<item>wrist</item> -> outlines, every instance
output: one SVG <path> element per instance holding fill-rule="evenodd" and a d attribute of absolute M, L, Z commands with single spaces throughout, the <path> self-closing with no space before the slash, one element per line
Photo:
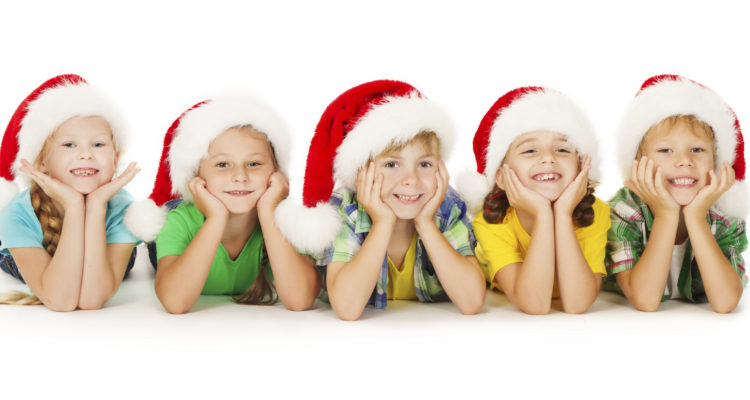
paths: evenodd
<path fill-rule="evenodd" d="M 415 230 L 420 231 L 426 228 L 434 227 L 436 228 L 437 226 L 435 222 L 434 218 L 422 217 L 418 217 L 414 219 Z"/>

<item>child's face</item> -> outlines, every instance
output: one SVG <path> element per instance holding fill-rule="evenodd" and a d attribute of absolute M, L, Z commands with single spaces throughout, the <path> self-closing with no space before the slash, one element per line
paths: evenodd
<path fill-rule="evenodd" d="M 76 117 L 69 119 L 59 126 L 47 141 L 38 161 L 39 170 L 58 180 L 85 195 L 90 193 L 111 180 L 115 171 L 118 157 L 113 140 L 113 136 L 110 126 L 104 119 L 94 116 L 88 117 Z"/>
<path fill-rule="evenodd" d="M 545 131 L 534 131 L 522 134 L 513 141 L 508 150 L 503 164 L 507 164 L 516 174 L 524 186 L 540 194 L 551 201 L 555 201 L 579 172 L 579 162 L 578 153 L 562 134 Z M 505 189 L 502 173 L 502 168 L 498 168 L 495 178 L 496 183 L 501 189 Z"/>
<path fill-rule="evenodd" d="M 269 178 L 276 170 L 273 154 L 269 143 L 265 135 L 257 131 L 247 128 L 230 128 L 215 139 L 209 147 L 207 157 L 201 160 L 198 175 L 205 180 L 208 192 L 220 200 L 231 214 L 245 214 L 255 209 L 258 200 L 268 187 Z"/>
<path fill-rule="evenodd" d="M 700 189 L 708 183 L 710 170 L 714 168 L 713 140 L 705 135 L 697 134 L 685 122 L 678 122 L 671 126 L 657 127 L 645 138 L 641 148 L 643 155 L 654 161 L 654 166 L 662 168 L 663 185 L 678 204 L 683 205 L 689 204 Z"/>
<path fill-rule="evenodd" d="M 405 220 L 414 219 L 421 210 L 426 202 L 430 200 L 435 193 L 437 186 L 436 173 L 438 169 L 439 158 L 435 149 L 431 149 L 419 142 L 413 142 L 404 146 L 401 150 L 387 154 L 381 154 L 374 159 L 375 167 L 375 176 L 382 174 L 383 178 L 381 193 L 381 198 L 392 210 L 397 218 Z"/>

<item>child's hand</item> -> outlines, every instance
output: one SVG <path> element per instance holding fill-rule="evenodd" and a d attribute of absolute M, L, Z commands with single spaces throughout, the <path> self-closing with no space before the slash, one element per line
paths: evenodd
<path fill-rule="evenodd" d="M 222 218 L 226 219 L 228 216 L 228 211 L 222 202 L 208 191 L 206 187 L 206 181 L 199 177 L 195 177 L 188 182 L 188 187 L 193 197 L 193 200 L 196 207 L 207 219 L 212 218 Z"/>
<path fill-rule="evenodd" d="M 720 197 L 724 193 L 735 183 L 735 174 L 733 169 L 726 161 L 721 164 L 721 176 L 720 180 L 712 169 L 709 173 L 710 179 L 709 184 L 703 187 L 690 202 L 683 209 L 684 216 L 692 215 L 704 218 L 709 209 Z"/>
<path fill-rule="evenodd" d="M 258 213 L 273 212 L 279 203 L 289 195 L 289 183 L 287 178 L 283 173 L 276 171 L 269 177 L 268 186 L 257 202 Z"/>
<path fill-rule="evenodd" d="M 124 172 L 109 182 L 101 186 L 86 196 L 86 200 L 87 204 L 91 204 L 95 202 L 104 205 L 120 190 L 133 179 L 140 170 L 141 169 L 137 167 L 135 162 L 131 162 Z"/>
<path fill-rule="evenodd" d="M 362 206 L 372 220 L 373 224 L 380 222 L 388 223 L 392 225 L 395 224 L 396 217 L 391 208 L 382 200 L 381 195 L 383 179 L 382 173 L 375 177 L 375 165 L 371 161 L 366 168 L 361 168 L 358 174 L 356 182 L 357 188 L 357 200 Z"/>
<path fill-rule="evenodd" d="M 59 203 L 66 209 L 77 204 L 84 205 L 84 198 L 82 194 L 70 186 L 51 177 L 35 168 L 26 159 L 21 159 L 21 164 L 20 171 L 29 175 L 50 198 Z"/>
<path fill-rule="evenodd" d="M 624 182 L 625 186 L 631 190 L 646 203 L 651 210 L 655 217 L 665 215 L 675 215 L 679 213 L 680 207 L 679 205 L 665 188 L 663 182 L 661 168 L 657 168 L 654 173 L 654 162 L 643 155 L 640 161 L 633 161 L 631 169 L 631 180 Z"/>
<path fill-rule="evenodd" d="M 444 200 L 446 190 L 449 184 L 450 177 L 444 163 L 441 159 L 438 164 L 438 169 L 436 173 L 436 181 L 437 185 L 436 190 L 432 197 L 424 205 L 418 214 L 415 218 L 415 225 L 418 226 L 421 224 L 429 223 L 433 223 L 435 214 Z"/>
<path fill-rule="evenodd" d="M 505 185 L 505 191 L 509 201 L 510 205 L 519 210 L 521 210 L 535 217 L 545 210 L 551 210 L 551 203 L 548 199 L 532 190 L 525 187 L 512 169 L 506 165 L 502 165 Z"/>
<path fill-rule="evenodd" d="M 557 214 L 571 216 L 577 205 L 578 205 L 585 195 L 588 187 L 588 174 L 590 170 L 591 162 L 591 157 L 587 155 L 582 156 L 580 172 L 572 182 L 570 183 L 560 195 L 553 205 L 553 211 Z"/>

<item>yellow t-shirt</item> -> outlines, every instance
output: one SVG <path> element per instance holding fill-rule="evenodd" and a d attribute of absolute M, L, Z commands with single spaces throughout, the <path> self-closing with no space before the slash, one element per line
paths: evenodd
<path fill-rule="evenodd" d="M 390 258 L 388 258 L 388 274 L 387 299 L 392 300 L 417 300 L 414 282 L 414 271 L 417 236 L 416 231 L 404 257 L 401 271 L 399 271 Z"/>
<path fill-rule="evenodd" d="M 530 236 L 523 228 L 513 207 L 509 207 L 505 217 L 501 223 L 495 224 L 488 223 L 480 213 L 472 223 L 478 243 L 476 250 L 476 255 L 486 279 L 495 287 L 494 277 L 500 269 L 508 265 L 524 261 L 530 242 Z M 605 250 L 607 239 L 607 232 L 610 226 L 609 208 L 608 204 L 596 198 L 593 205 L 594 217 L 593 223 L 586 227 L 576 228 L 575 233 L 584 257 L 593 273 L 606 274 L 606 269 L 604 264 Z"/>

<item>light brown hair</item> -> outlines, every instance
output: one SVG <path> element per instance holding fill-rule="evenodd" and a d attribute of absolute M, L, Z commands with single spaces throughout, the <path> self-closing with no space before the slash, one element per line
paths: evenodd
<path fill-rule="evenodd" d="M 714 142 L 715 138 L 713 130 L 710 125 L 698 119 L 695 115 L 688 114 L 686 115 L 675 115 L 668 117 L 653 125 L 649 129 L 644 135 L 638 147 L 635 159 L 640 159 L 645 153 L 645 148 L 647 141 L 651 140 L 656 136 L 670 132 L 672 128 L 681 124 L 689 128 L 690 132 L 697 136 L 702 136 L 711 140 L 712 146 L 712 153 L 715 161 L 716 157 L 716 147 Z"/>

